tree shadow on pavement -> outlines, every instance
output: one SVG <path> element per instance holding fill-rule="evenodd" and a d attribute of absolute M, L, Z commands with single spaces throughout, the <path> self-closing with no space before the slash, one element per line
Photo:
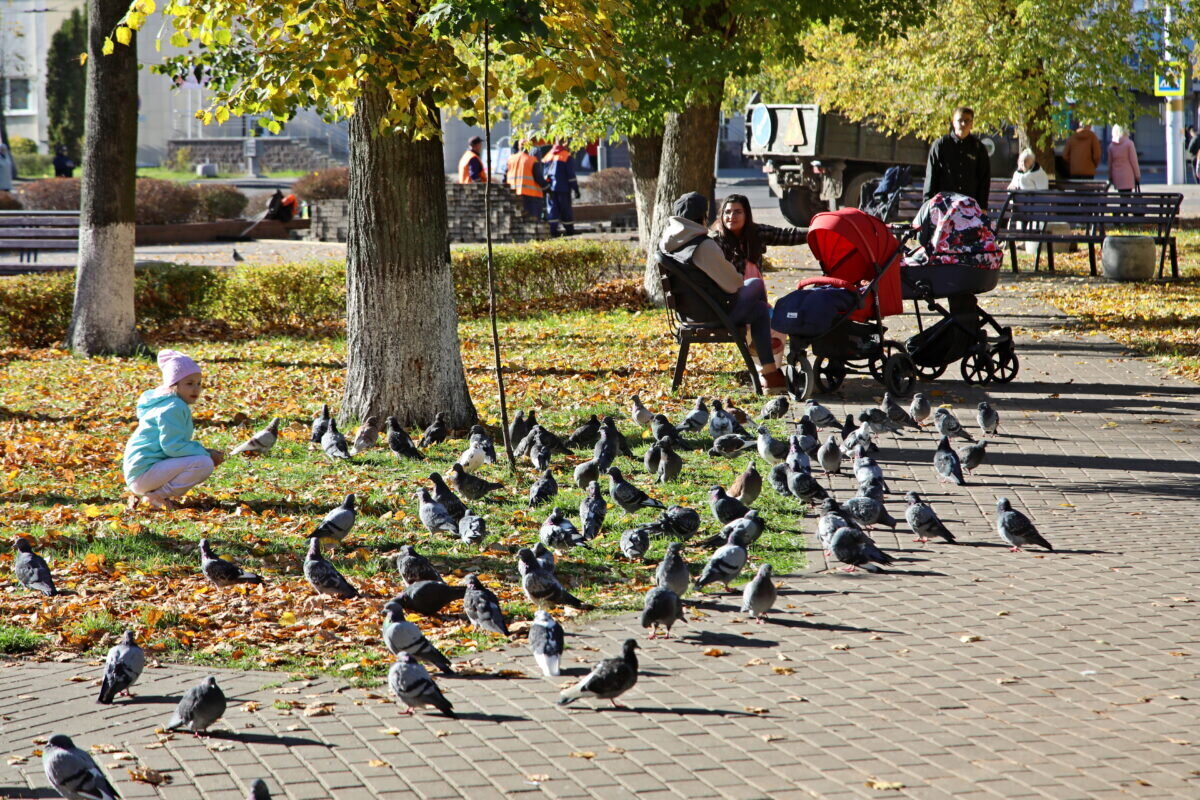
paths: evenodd
<path fill-rule="evenodd" d="M 491 714 L 480 712 L 456 712 L 454 719 L 467 721 L 501 723 L 529 721 L 529 717 L 503 714 Z"/>
<path fill-rule="evenodd" d="M 680 707 L 644 707 L 628 706 L 614 707 L 610 705 L 594 707 L 596 711 L 621 712 L 651 714 L 670 714 L 688 716 L 723 716 L 759 717 L 771 715 L 750 713 L 750 712 L 716 708 L 712 709 Z"/>

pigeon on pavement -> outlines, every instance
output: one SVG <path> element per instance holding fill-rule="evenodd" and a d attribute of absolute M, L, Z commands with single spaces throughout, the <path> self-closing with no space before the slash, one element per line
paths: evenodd
<path fill-rule="evenodd" d="M 938 407 L 934 413 L 935 424 L 938 431 L 943 437 L 952 438 L 962 438 L 969 442 L 975 442 L 974 438 L 961 424 L 955 415 L 948 408 Z"/>
<path fill-rule="evenodd" d="M 595 666 L 590 673 L 574 686 L 562 692 L 558 701 L 558 705 L 567 705 L 585 696 L 608 700 L 616 707 L 622 707 L 615 699 L 636 685 L 638 677 L 638 664 L 635 652 L 638 646 L 635 639 L 627 639 L 623 645 L 623 652 L 620 657 L 605 659 Z"/>
<path fill-rule="evenodd" d="M 709 491 L 710 507 L 715 518 L 724 525 L 745 516 L 750 509 L 748 505 L 735 498 L 730 497 L 721 486 L 712 486 Z"/>
<path fill-rule="evenodd" d="M 497 596 L 483 585 L 476 574 L 470 573 L 463 579 L 466 590 L 463 600 L 464 610 L 469 620 L 476 629 L 490 631 L 506 637 L 510 636 Z"/>
<path fill-rule="evenodd" d="M 546 469 L 538 479 L 530 486 L 528 507 L 533 508 L 550 502 L 558 494 L 558 485 L 551 470 Z"/>
<path fill-rule="evenodd" d="M 408 586 L 401 595 L 395 598 L 403 602 L 405 609 L 429 617 L 438 617 L 442 609 L 453 601 L 464 597 L 466 589 L 463 585 L 451 586 L 441 582 L 423 581 Z"/>
<path fill-rule="evenodd" d="M 17 553 L 13 567 L 13 571 L 18 581 L 28 589 L 41 592 L 47 596 L 53 597 L 58 593 L 53 581 L 52 575 L 46 561 L 39 555 L 34 553 L 28 540 L 22 537 L 16 537 L 14 544 Z"/>
<path fill-rule="evenodd" d="M 125 630 L 118 644 L 114 645 L 108 652 L 101 686 L 97 702 L 101 704 L 111 704 L 118 693 L 131 696 L 128 690 L 139 678 L 145 666 L 145 655 L 141 647 L 137 644 L 132 630 Z"/>
<path fill-rule="evenodd" d="M 178 704 L 174 713 L 165 728 L 169 731 L 174 731 L 185 727 L 198 737 L 224 714 L 227 706 L 226 697 L 218 685 L 216 676 L 208 676 L 198 684 L 188 689 Z"/>
<path fill-rule="evenodd" d="M 552 570 L 545 570 L 529 548 L 521 548 L 518 552 L 518 570 L 521 575 L 522 588 L 527 598 L 537 608 L 559 605 L 568 606 L 582 610 L 589 610 L 593 607 L 581 601 L 564 588 Z"/>
<path fill-rule="evenodd" d="M 51 785 L 66 800 L 119 800 L 119 795 L 90 754 L 76 747 L 69 735 L 55 734 L 50 737 L 42 754 L 44 774 Z"/>
<path fill-rule="evenodd" d="M 789 469 L 787 473 L 788 488 L 792 495 L 811 504 L 826 497 L 827 493 L 823 486 L 813 477 L 810 471 L 806 470 L 795 471 Z"/>
<path fill-rule="evenodd" d="M 918 392 L 914 394 L 908 410 L 909 414 L 918 425 L 923 428 L 925 422 L 929 417 L 932 412 L 932 404 L 925 393 Z"/>
<path fill-rule="evenodd" d="M 628 513 L 635 513 L 642 508 L 667 508 L 660 502 L 652 498 L 643 491 L 624 479 L 620 470 L 616 467 L 611 467 L 606 471 L 610 478 L 609 494 L 612 499 Z"/>
<path fill-rule="evenodd" d="M 790 404 L 787 396 L 777 396 L 767 401 L 764 405 L 760 413 L 760 418 L 764 420 L 771 419 L 778 419 L 783 417 L 787 414 Z"/>
<path fill-rule="evenodd" d="M 587 487 L 585 495 L 580 504 L 579 510 L 584 541 L 590 541 L 600 534 L 607 512 L 607 504 L 601 491 L 598 482 L 592 481 Z"/>
<path fill-rule="evenodd" d="M 448 717 L 455 717 L 452 704 L 444 696 L 425 668 L 407 652 L 401 651 L 388 673 L 388 683 L 391 690 L 405 705 L 405 714 L 412 714 L 415 709 L 430 705 Z"/>
<path fill-rule="evenodd" d="M 866 425 L 872 434 L 897 433 L 901 430 L 901 426 L 891 420 L 888 414 L 880 408 L 873 407 L 864 410 L 858 415 L 857 419 Z"/>
<path fill-rule="evenodd" d="M 834 434 L 830 434 L 824 444 L 818 449 L 817 460 L 826 476 L 837 474 L 841 473 L 842 451 Z"/>
<path fill-rule="evenodd" d="M 489 493 L 503 488 L 503 484 L 490 481 L 467 472 L 460 464 L 455 463 L 451 467 L 448 483 L 464 497 L 469 500 L 478 501 Z"/>
<path fill-rule="evenodd" d="M 996 526 L 1000 537 L 1008 544 L 1013 552 L 1019 552 L 1023 546 L 1035 545 L 1041 547 L 1050 552 L 1055 552 L 1050 544 L 1039 532 L 1036 527 L 1026 515 L 1012 508 L 1010 501 L 1005 497 L 1000 497 L 997 502 Z"/>
<path fill-rule="evenodd" d="M 419 460 L 423 460 L 424 456 L 413 443 L 406 430 L 400 426 L 398 419 L 394 416 L 388 416 L 387 421 L 388 431 L 387 440 L 389 450 L 398 458 L 402 459 L 407 458 Z"/>
<path fill-rule="evenodd" d="M 244 453 L 249 454 L 264 454 L 270 451 L 278 439 L 280 418 L 273 418 L 266 428 L 256 432 L 247 440 L 232 450 L 230 454 L 235 455 Z"/>
<path fill-rule="evenodd" d="M 421 487 L 416 494 L 419 503 L 418 516 L 421 522 L 430 533 L 436 533 L 441 530 L 454 534 L 458 534 L 458 524 L 443 505 L 435 501 L 427 488 Z"/>
<path fill-rule="evenodd" d="M 819 428 L 838 428 L 840 427 L 837 419 L 828 408 L 824 406 L 814 399 L 805 400 L 805 407 L 804 414 L 808 416 L 812 423 Z"/>
<path fill-rule="evenodd" d="M 207 538 L 202 538 L 199 543 L 201 558 L 201 569 L 203 573 L 212 583 L 222 588 L 238 584 L 263 584 L 262 578 L 239 567 L 236 563 L 219 557 L 213 552 Z"/>
<path fill-rule="evenodd" d="M 877 573 L 884 572 L 877 564 L 889 565 L 893 563 L 893 558 L 878 548 L 874 541 L 863 531 L 855 527 L 843 527 L 835 531 L 830 542 L 830 549 L 835 558 L 847 565 L 845 571 L 853 571 L 860 566 L 869 572 Z"/>
<path fill-rule="evenodd" d="M 755 576 L 743 589 L 743 600 L 740 612 L 748 614 L 760 624 L 765 623 L 765 616 L 772 608 L 777 598 L 777 589 L 772 580 L 772 566 L 768 564 L 761 564 Z"/>
<path fill-rule="evenodd" d="M 446 483 L 440 473 L 434 471 L 428 476 L 433 485 L 432 497 L 435 502 L 441 504 L 445 509 L 457 528 L 457 524 L 467 512 L 467 508 L 460 498 L 454 493 Z"/>
<path fill-rule="evenodd" d="M 957 451 L 963 470 L 968 474 L 979 467 L 985 459 L 986 453 L 987 439 L 975 443 L 966 445 L 958 449 Z"/>
<path fill-rule="evenodd" d="M 668 544 L 663 560 L 659 564 L 656 570 L 656 584 L 670 589 L 678 595 L 683 596 L 686 592 L 691 581 L 691 576 L 686 562 L 681 555 L 682 545 L 678 542 L 673 541 Z"/>
<path fill-rule="evenodd" d="M 729 583 L 738 577 L 746 563 L 748 557 L 744 540 L 739 530 L 729 534 L 728 542 L 713 553 L 695 582 L 695 590 L 700 591 L 709 584 L 718 582 L 724 584 L 726 591 L 730 591 Z"/>
<path fill-rule="evenodd" d="M 999 415 L 997 411 L 991 407 L 989 403 L 985 401 L 981 401 L 978 405 L 976 416 L 977 423 L 984 435 L 996 435 L 998 430 L 999 420 Z"/>
<path fill-rule="evenodd" d="M 659 585 L 652 588 L 646 593 L 640 621 L 641 627 L 651 629 L 648 638 L 652 639 L 656 638 L 659 625 L 666 629 L 665 638 L 670 638 L 670 629 L 676 621 L 686 621 L 683 612 L 682 603 L 678 594 L 668 587 Z"/>
<path fill-rule="evenodd" d="M 371 415 L 360 425 L 353 442 L 352 453 L 356 455 L 362 453 L 376 445 L 379 437 L 381 426 L 380 417 Z"/>
<path fill-rule="evenodd" d="M 426 448 L 444 441 L 448 438 L 450 431 L 448 420 L 448 414 L 444 411 L 438 411 L 430 425 L 425 429 L 421 438 L 418 443 L 419 448 Z"/>
<path fill-rule="evenodd" d="M 249 794 L 247 800 L 271 800 L 270 793 L 266 784 L 261 778 L 256 778 L 251 784 Z"/>
<path fill-rule="evenodd" d="M 328 457 L 333 460 L 348 460 L 350 455 L 345 438 L 337 428 L 335 421 L 331 418 L 327 429 L 322 437 L 321 444 L 323 450 Z"/>
<path fill-rule="evenodd" d="M 356 517 L 356 495 L 352 493 L 347 495 L 342 503 L 328 512 L 323 519 L 321 523 L 309 536 L 310 538 L 327 539 L 342 541 L 353 527 Z"/>
<path fill-rule="evenodd" d="M 405 652 L 414 657 L 431 664 L 445 674 L 454 674 L 451 663 L 448 658 L 429 641 L 418 626 L 406 619 L 406 608 L 403 595 L 389 601 L 383 608 L 385 618 L 382 630 L 382 638 L 387 649 L 394 655 Z"/>
<path fill-rule="evenodd" d="M 414 545 L 404 545 L 394 559 L 396 568 L 406 586 L 410 586 L 421 581 L 442 581 L 441 577 L 428 558 L 417 552 Z"/>
<path fill-rule="evenodd" d="M 735 480 L 728 491 L 729 496 L 734 497 L 748 506 L 753 504 L 758 498 L 761 492 L 763 482 L 760 474 L 757 470 L 753 459 L 751 459 L 742 473 Z"/>
<path fill-rule="evenodd" d="M 540 609 L 535 612 L 534 619 L 529 629 L 528 636 L 529 647 L 539 668 L 546 677 L 560 676 L 560 661 L 564 648 L 565 635 L 562 627 L 546 610 Z"/>
<path fill-rule="evenodd" d="M 358 596 L 358 590 L 348 582 L 333 565 L 322 556 L 320 550 L 320 539 L 312 538 L 310 542 L 303 568 L 304 573 L 311 586 L 321 595 L 329 595 L 342 599 L 352 599 Z"/>
<path fill-rule="evenodd" d="M 952 544 L 956 543 L 955 537 L 944 524 L 930 505 L 922 500 L 919 494 L 913 490 L 904 495 L 908 505 L 905 512 L 905 518 L 912 531 L 916 535 L 913 541 L 926 542 L 933 536 L 939 536 L 947 542 Z"/>
<path fill-rule="evenodd" d="M 555 507 L 539 529 L 539 538 L 542 544 L 552 550 L 557 549 L 566 550 L 578 546 L 587 547 L 587 539 L 566 516 L 564 510 L 559 507 Z"/>
<path fill-rule="evenodd" d="M 314 418 L 311 427 L 310 445 L 315 444 L 320 445 L 323 439 L 325 432 L 328 430 L 331 418 L 328 404 L 323 404 L 322 408 Z"/>
<path fill-rule="evenodd" d="M 881 501 L 865 496 L 856 496 L 842 503 L 842 508 L 858 526 L 865 529 L 877 525 L 885 525 L 894 531 L 899 521 L 889 514 Z"/>
<path fill-rule="evenodd" d="M 631 399 L 631 408 L 630 417 L 637 425 L 643 428 L 649 425 L 653 415 L 643 404 L 639 396 L 635 394 Z"/>
<path fill-rule="evenodd" d="M 841 504 L 835 499 L 827 496 L 820 504 L 817 528 L 817 535 L 826 554 L 831 554 L 831 544 L 834 533 L 840 528 L 857 526 L 850 514 L 842 508 Z"/>
<path fill-rule="evenodd" d="M 943 435 L 940 440 L 932 462 L 940 483 L 950 481 L 960 486 L 965 485 L 962 469 L 958 454 L 950 446 L 948 437 Z"/>
<path fill-rule="evenodd" d="M 901 407 L 892 397 L 890 393 L 885 391 L 881 403 L 880 408 L 887 416 L 892 423 L 900 428 L 909 427 L 919 430 L 920 427 L 910 413 Z"/>

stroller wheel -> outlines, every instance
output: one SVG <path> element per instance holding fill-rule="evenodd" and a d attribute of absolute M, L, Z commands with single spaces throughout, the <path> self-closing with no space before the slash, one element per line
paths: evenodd
<path fill-rule="evenodd" d="M 1020 366 L 1018 356 L 1012 348 L 1005 348 L 994 351 L 991 355 L 990 363 L 993 380 L 998 383 L 1009 383 L 1017 376 Z"/>
<path fill-rule="evenodd" d="M 931 367 L 920 366 L 914 363 L 914 369 L 918 377 L 924 381 L 933 381 L 940 377 L 946 370 L 948 366 L 947 364 L 936 365 Z"/>
<path fill-rule="evenodd" d="M 843 383 L 847 373 L 843 363 L 821 357 L 816 360 L 814 368 L 816 391 L 822 394 L 828 394 L 837 390 Z"/>
<path fill-rule="evenodd" d="M 793 363 L 786 364 L 782 368 L 790 393 L 796 401 L 803 401 L 809 399 L 813 394 L 816 382 L 814 377 L 812 365 L 806 356 L 802 355 Z"/>
<path fill-rule="evenodd" d="M 909 356 L 897 353 L 888 357 L 883 366 L 883 383 L 890 393 L 902 397 L 909 395 L 916 381 L 916 371 L 915 366 Z"/>
<path fill-rule="evenodd" d="M 969 384 L 987 384 L 992 382 L 993 377 L 991 360 L 987 352 L 969 352 L 961 361 L 960 368 L 963 380 Z"/>

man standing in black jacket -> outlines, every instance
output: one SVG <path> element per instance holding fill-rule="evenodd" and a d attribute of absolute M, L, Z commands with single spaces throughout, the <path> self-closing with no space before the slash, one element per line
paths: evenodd
<path fill-rule="evenodd" d="M 987 211 L 990 180 L 990 167 L 989 154 L 979 138 L 971 134 L 974 113 L 970 107 L 961 106 L 955 109 L 952 119 L 953 132 L 937 139 L 929 150 L 926 171 L 925 187 L 923 197 L 927 201 L 939 192 L 949 191 L 972 196 L 983 210 Z"/>

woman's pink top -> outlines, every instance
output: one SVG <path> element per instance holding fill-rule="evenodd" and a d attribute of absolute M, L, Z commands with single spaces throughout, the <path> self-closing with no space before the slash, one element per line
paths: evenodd
<path fill-rule="evenodd" d="M 1125 137 L 1119 142 L 1111 142 L 1108 149 L 1109 167 L 1109 180 L 1117 190 L 1132 190 L 1140 180 L 1140 170 L 1135 146 L 1131 139 Z"/>

